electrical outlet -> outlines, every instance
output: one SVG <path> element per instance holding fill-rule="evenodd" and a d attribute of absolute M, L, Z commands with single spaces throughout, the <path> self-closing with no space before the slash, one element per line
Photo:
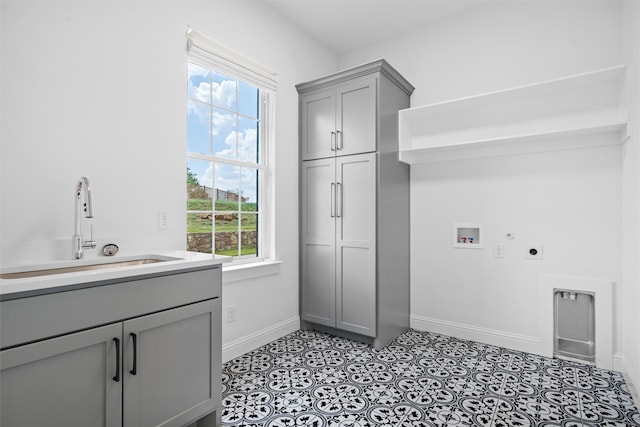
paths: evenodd
<path fill-rule="evenodd" d="M 231 323 L 236 321 L 237 319 L 237 307 L 234 305 L 227 307 L 227 323 Z"/>
<path fill-rule="evenodd" d="M 168 210 L 159 210 L 158 213 L 158 229 L 161 230 L 165 230 L 169 228 L 168 214 Z"/>
<path fill-rule="evenodd" d="M 504 243 L 495 243 L 494 246 L 494 257 L 497 258 L 504 258 L 505 256 L 505 247 Z"/>
<path fill-rule="evenodd" d="M 533 244 L 525 246 L 525 258 L 528 259 L 542 260 L 543 258 L 543 246 L 540 244 Z"/>

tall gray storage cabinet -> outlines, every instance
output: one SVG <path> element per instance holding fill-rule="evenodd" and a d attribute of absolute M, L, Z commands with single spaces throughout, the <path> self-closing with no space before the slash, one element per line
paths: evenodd
<path fill-rule="evenodd" d="M 303 328 L 324 331 L 366 342 L 377 348 L 383 347 L 409 327 L 409 166 L 398 161 L 398 111 L 409 107 L 413 86 L 384 60 L 380 60 L 295 86 L 299 92 L 300 171 L 300 228 L 301 271 L 300 309 Z"/>

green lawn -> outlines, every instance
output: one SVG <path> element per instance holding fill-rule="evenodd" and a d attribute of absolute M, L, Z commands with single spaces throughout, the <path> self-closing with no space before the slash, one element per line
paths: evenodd
<path fill-rule="evenodd" d="M 213 224 L 208 218 L 200 218 L 198 213 L 187 213 L 187 233 L 211 233 Z M 217 232 L 238 231 L 238 219 L 236 214 L 233 219 L 217 217 L 215 227 Z M 187 199 L 187 210 L 206 211 L 211 211 L 212 207 L 212 199 Z M 241 227 L 242 231 L 255 231 L 257 227 L 257 215 L 250 214 L 241 216 L 243 220 Z M 238 202 L 228 201 L 216 201 L 215 205 L 216 211 L 238 211 Z M 242 212 L 256 212 L 256 203 L 241 203 Z"/>
<path fill-rule="evenodd" d="M 187 199 L 187 210 L 194 211 L 212 211 L 212 199 Z M 238 202 L 221 200 L 216 200 L 215 207 L 215 211 L 234 211 L 238 210 Z M 241 204 L 242 211 L 247 212 L 253 212 L 257 211 L 257 204 L 254 202 L 251 203 L 247 202 Z"/>
<path fill-rule="evenodd" d="M 241 256 L 248 255 L 255 255 L 256 253 L 256 247 L 243 247 L 241 251 Z M 230 250 L 224 250 L 216 252 L 217 255 L 235 256 L 239 256 L 237 254 L 237 249 L 234 249 Z M 211 253 L 211 251 L 209 251 L 205 253 Z"/>
<path fill-rule="evenodd" d="M 248 255 L 255 255 L 256 253 L 256 247 L 243 247 L 241 251 L 241 256 Z M 226 251 L 224 250 L 216 252 L 217 255 L 238 256 L 237 253 L 237 249 L 232 249 L 234 250 L 230 250 Z"/>

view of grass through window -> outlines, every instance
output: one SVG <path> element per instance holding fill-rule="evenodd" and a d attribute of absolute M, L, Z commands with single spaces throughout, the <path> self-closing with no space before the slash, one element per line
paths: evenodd
<path fill-rule="evenodd" d="M 238 230 L 241 230 L 241 234 L 256 234 L 257 228 L 257 203 L 239 200 L 222 200 L 216 199 L 214 208 L 214 200 L 209 197 L 206 190 L 198 183 L 193 174 L 188 167 L 187 176 L 188 199 L 187 204 L 187 233 L 191 238 L 187 240 L 198 240 L 196 236 L 201 235 L 206 242 L 215 230 L 214 241 L 230 241 L 225 238 L 225 234 L 231 235 L 231 247 L 223 247 L 220 243 L 215 254 L 234 256 L 253 255 L 257 254 L 256 244 L 242 245 L 240 254 L 238 251 L 238 246 L 236 241 Z M 213 252 L 213 242 L 207 251 L 205 243 L 199 252 Z"/>

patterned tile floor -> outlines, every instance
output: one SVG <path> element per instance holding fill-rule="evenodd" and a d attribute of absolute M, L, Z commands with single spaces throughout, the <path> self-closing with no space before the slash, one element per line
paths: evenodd
<path fill-rule="evenodd" d="M 426 426 L 640 426 L 640 416 L 621 373 L 588 366 L 411 329 L 379 352 L 356 342 L 313 331 L 298 331 L 226 363 L 223 368 L 223 426 L 267 426 L 271 427 L 300 426 Z"/>

